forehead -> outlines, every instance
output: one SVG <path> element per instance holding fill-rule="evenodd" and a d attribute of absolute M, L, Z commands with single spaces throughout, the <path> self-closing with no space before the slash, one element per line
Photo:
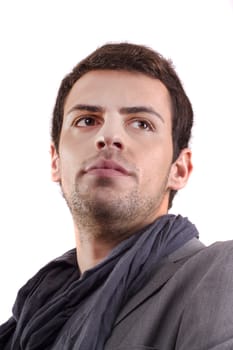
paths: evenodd
<path fill-rule="evenodd" d="M 112 70 L 97 70 L 95 71 L 91 71 L 83 75 L 73 86 L 66 99 L 64 107 L 64 114 L 77 103 L 99 105 L 106 109 L 110 109 L 119 108 L 127 106 L 145 105 L 158 108 L 157 109 L 159 113 L 171 115 L 171 102 L 169 93 L 166 87 L 160 80 L 149 77 L 143 73 Z"/>

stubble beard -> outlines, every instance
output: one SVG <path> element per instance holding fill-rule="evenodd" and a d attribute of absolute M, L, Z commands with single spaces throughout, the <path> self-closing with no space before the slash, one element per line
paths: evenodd
<path fill-rule="evenodd" d="M 106 191 L 106 196 L 100 196 L 93 194 L 91 190 L 84 192 L 77 182 L 74 186 L 69 196 L 63 191 L 63 195 L 71 212 L 75 224 L 80 234 L 82 239 L 88 239 L 88 237 L 99 239 L 106 242 L 117 243 L 128 237 L 149 223 L 146 219 L 155 213 L 158 209 L 164 196 L 166 191 L 167 177 L 159 189 L 156 196 L 152 197 L 143 195 L 135 186 L 130 192 L 117 194 L 108 196 L 108 191 L 111 190 L 111 179 L 101 179 L 98 184 L 99 186 L 99 191 Z"/>

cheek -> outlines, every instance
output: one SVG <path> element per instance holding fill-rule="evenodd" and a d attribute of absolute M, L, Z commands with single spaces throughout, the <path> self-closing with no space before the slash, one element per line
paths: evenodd
<path fill-rule="evenodd" d="M 168 152 L 152 152 L 148 155 L 144 156 L 141 160 L 141 167 L 140 165 L 141 171 L 140 170 L 141 175 L 141 179 L 142 181 L 146 186 L 146 184 L 150 185 L 153 183 L 156 187 L 156 183 L 157 184 L 163 183 L 165 179 L 167 179 L 172 161 L 172 154 L 168 154 Z"/>
<path fill-rule="evenodd" d="M 63 171 L 64 171 L 66 167 L 70 167 L 75 164 L 77 160 L 79 157 L 80 150 L 82 149 L 78 143 L 77 138 L 73 137 L 72 133 L 67 131 L 61 135 L 60 148 L 59 146 L 60 155 Z"/>
<path fill-rule="evenodd" d="M 60 147 L 60 154 L 62 155 L 63 159 L 70 163 L 74 163 L 75 164 L 78 160 L 80 164 L 87 156 L 91 154 L 91 151 L 93 154 L 93 148 L 90 135 L 82 134 L 83 133 L 78 134 L 76 130 L 71 129 L 71 130 L 64 130 L 61 136 Z"/>
<path fill-rule="evenodd" d="M 74 150 L 66 146 L 61 149 L 60 154 L 60 159 L 61 179 L 62 185 L 64 190 L 66 189 L 75 182 L 75 178 L 78 171 L 80 167 L 79 161 L 79 157 L 78 152 L 74 152 Z"/>
<path fill-rule="evenodd" d="M 61 176 L 62 184 L 66 189 L 70 190 L 77 180 L 77 176 L 78 178 L 85 164 L 89 157 L 93 156 L 93 148 L 90 143 L 84 142 L 81 138 L 75 137 L 71 134 L 67 133 L 68 134 L 64 135 L 60 143 L 60 149 L 59 147 L 61 170 Z"/>

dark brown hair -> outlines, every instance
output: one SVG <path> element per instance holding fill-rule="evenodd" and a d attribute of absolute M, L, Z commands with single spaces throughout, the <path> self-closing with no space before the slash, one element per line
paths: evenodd
<path fill-rule="evenodd" d="M 172 129 L 173 151 L 173 161 L 178 157 L 182 149 L 187 148 L 190 139 L 193 122 L 193 112 L 191 104 L 183 88 L 180 80 L 176 73 L 171 61 L 166 59 L 160 54 L 145 46 L 126 43 L 105 44 L 96 50 L 86 58 L 76 65 L 70 74 L 68 74 L 62 81 L 58 93 L 53 113 L 51 137 L 58 153 L 60 136 L 63 120 L 64 106 L 66 98 L 75 82 L 86 73 L 93 70 L 122 70 L 134 72 L 140 72 L 148 76 L 159 80 L 165 85 L 169 92 L 171 100 L 172 110 Z M 174 196 L 176 191 L 170 191 L 169 208 L 171 207 Z"/>

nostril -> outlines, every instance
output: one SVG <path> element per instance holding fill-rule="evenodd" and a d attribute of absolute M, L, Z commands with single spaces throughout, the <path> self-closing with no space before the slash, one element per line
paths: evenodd
<path fill-rule="evenodd" d="M 113 145 L 120 149 L 122 148 L 122 144 L 119 142 L 114 142 Z"/>
<path fill-rule="evenodd" d="M 121 150 L 123 149 L 123 145 L 122 145 L 121 141 L 115 140 L 114 142 L 114 138 L 109 138 L 102 136 L 100 136 L 96 141 L 96 146 L 98 149 L 102 149 L 106 147 L 109 148 L 113 147 L 118 149 Z"/>
<path fill-rule="evenodd" d="M 104 148 L 105 146 L 105 142 L 104 141 L 100 141 L 99 140 L 98 145 L 100 148 Z"/>

